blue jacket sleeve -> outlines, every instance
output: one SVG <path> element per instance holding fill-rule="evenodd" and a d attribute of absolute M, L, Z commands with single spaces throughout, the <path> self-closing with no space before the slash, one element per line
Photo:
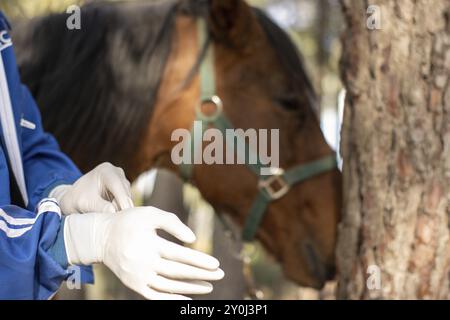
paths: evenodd
<path fill-rule="evenodd" d="M 81 175 L 78 169 L 68 157 L 62 152 L 53 136 L 43 131 L 40 115 L 38 108 L 28 89 L 22 85 L 22 119 L 34 125 L 33 129 L 25 127 L 21 128 L 22 149 L 24 172 L 26 179 L 27 190 L 29 197 L 29 209 L 34 208 L 39 201 L 47 196 L 52 189 L 58 185 L 63 184 L 73 184 Z"/>
<path fill-rule="evenodd" d="M 26 181 L 27 192 L 29 200 L 28 209 L 33 210 L 39 201 L 47 196 L 50 191 L 59 184 L 71 184 L 81 176 L 80 172 L 73 163 L 60 149 L 55 139 L 43 130 L 39 110 L 32 96 L 29 91 L 21 82 L 12 45 L 12 41 L 9 41 L 9 45 L 0 51 L 5 71 L 7 84 L 15 118 L 18 138 L 20 142 L 24 174 Z M 0 10 L 0 32 L 8 34 L 9 24 Z M 3 35 L 2 38 L 8 39 L 8 36 Z"/>
<path fill-rule="evenodd" d="M 0 207 L 0 299 L 48 299 L 57 291 L 64 279 L 68 276 L 67 269 L 67 264 L 63 265 L 54 259 L 52 255 L 52 250 L 60 232 L 61 220 L 61 214 L 58 205 L 50 200 L 43 200 L 35 213 L 14 206 L 6 206 Z"/>

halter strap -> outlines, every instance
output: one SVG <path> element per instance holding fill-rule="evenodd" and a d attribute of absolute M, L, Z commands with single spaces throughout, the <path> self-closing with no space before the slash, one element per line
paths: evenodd
<path fill-rule="evenodd" d="M 244 138 L 237 136 L 238 141 L 237 145 L 239 154 L 245 154 L 246 160 L 251 158 L 256 159 L 256 163 L 252 164 L 247 161 L 246 165 L 259 179 L 257 196 L 251 208 L 244 226 L 242 237 L 244 241 L 250 241 L 254 238 L 259 226 L 270 203 L 279 199 L 286 195 L 294 185 L 336 168 L 336 162 L 335 155 L 326 156 L 318 160 L 294 167 L 286 171 L 280 168 L 270 168 L 271 175 L 261 175 L 261 168 L 266 167 L 261 164 L 258 154 L 253 152 L 247 144 Z M 195 120 L 201 122 L 201 133 L 196 126 L 192 126 L 190 137 L 186 141 L 187 146 L 191 151 L 191 160 L 189 164 L 183 163 L 179 166 L 180 172 L 183 178 L 187 181 L 192 180 L 193 169 L 192 160 L 195 153 L 200 151 L 195 149 L 196 145 L 203 145 L 193 143 L 192 139 L 197 139 L 201 136 L 203 131 L 209 126 L 214 127 L 225 135 L 227 129 L 235 129 L 223 112 L 223 104 L 216 91 L 214 63 L 214 47 L 208 44 L 208 30 L 205 19 L 199 18 L 197 23 L 199 42 L 202 47 L 207 46 L 204 59 L 200 66 L 200 100 L 195 109 Z M 216 110 L 212 115 L 207 115 L 202 112 L 202 106 L 207 103 L 215 104 Z M 231 143 L 226 139 L 227 147 Z"/>
<path fill-rule="evenodd" d="M 243 241 L 251 241 L 254 237 L 265 213 L 268 206 L 271 202 L 279 199 L 286 195 L 294 185 L 314 177 L 324 172 L 332 170 L 336 168 L 336 160 L 334 154 L 315 161 L 302 165 L 297 166 L 284 173 L 282 171 L 266 178 L 262 178 L 259 183 L 257 197 L 251 208 L 243 230 Z M 273 189 L 273 183 L 277 183 L 279 187 L 277 190 Z"/>

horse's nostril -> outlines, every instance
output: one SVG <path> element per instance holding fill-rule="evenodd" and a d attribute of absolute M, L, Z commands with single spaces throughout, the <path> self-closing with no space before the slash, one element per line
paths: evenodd
<path fill-rule="evenodd" d="M 334 278 L 336 274 L 336 268 L 334 264 L 328 264 L 323 261 L 320 257 L 315 246 L 312 243 L 308 242 L 304 245 L 308 266 L 310 271 L 319 282 L 323 283 Z"/>
<path fill-rule="evenodd" d="M 307 261 L 310 271 L 316 278 L 318 280 L 323 283 L 324 282 L 328 279 L 329 273 L 333 270 L 328 270 L 328 269 L 319 257 L 314 247 L 311 243 L 307 242 L 304 246 L 306 254 Z"/>

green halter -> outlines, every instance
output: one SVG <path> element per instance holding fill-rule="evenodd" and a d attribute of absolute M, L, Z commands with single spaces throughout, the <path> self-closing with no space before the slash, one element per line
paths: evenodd
<path fill-rule="evenodd" d="M 244 241 L 251 241 L 254 237 L 268 207 L 271 202 L 279 199 L 286 195 L 294 185 L 320 174 L 336 168 L 336 160 L 334 154 L 306 164 L 297 166 L 286 171 L 280 168 L 270 168 L 271 175 L 261 175 L 261 168 L 265 168 L 260 162 L 258 155 L 253 156 L 257 159 L 256 164 L 246 164 L 249 169 L 259 178 L 258 189 L 258 194 L 251 208 L 245 224 L 242 237 Z M 230 122 L 223 112 L 223 103 L 216 93 L 215 75 L 214 66 L 214 54 L 213 45 L 207 47 L 206 55 L 200 67 L 200 73 L 201 89 L 200 102 L 195 109 L 196 115 L 196 121 L 201 121 L 203 129 L 209 127 L 215 127 L 225 135 L 227 129 L 234 129 Z M 208 30 L 204 19 L 200 18 L 198 21 L 198 29 L 199 43 L 207 46 L 207 40 Z M 182 177 L 188 181 L 192 179 L 193 164 L 183 164 L 180 165 L 180 170 Z M 214 114 L 210 115 L 203 114 L 202 107 L 205 104 L 213 104 L 216 108 Z M 246 146 L 246 142 L 242 141 L 238 146 L 245 146 L 246 160 L 252 151 Z M 190 139 L 187 143 L 191 150 L 191 157 L 195 154 L 194 145 Z M 190 137 L 198 136 L 202 132 L 196 132 L 193 127 Z"/>

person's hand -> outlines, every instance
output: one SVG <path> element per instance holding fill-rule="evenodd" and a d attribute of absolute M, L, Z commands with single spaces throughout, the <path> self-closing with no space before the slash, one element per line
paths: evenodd
<path fill-rule="evenodd" d="M 101 212 L 114 212 L 134 207 L 131 198 L 130 183 L 125 176 L 124 171 L 120 168 L 116 167 L 109 163 L 103 163 L 77 180 L 73 185 L 61 185 L 57 187 L 50 192 L 49 197 L 57 200 L 63 213 L 67 215 L 74 213 Z"/>
<path fill-rule="evenodd" d="M 223 271 L 219 268 L 219 261 L 211 256 L 166 240 L 157 235 L 157 230 L 161 229 L 171 234 L 183 242 L 190 243 L 194 242 L 196 238 L 192 231 L 173 214 L 151 207 L 140 207 L 123 211 L 119 214 L 103 213 L 91 213 L 80 215 L 70 215 L 65 219 L 64 236 L 67 256 L 70 264 L 76 264 L 89 265 L 95 263 L 103 263 L 112 270 L 119 279 L 127 286 L 148 299 L 188 299 L 183 295 L 198 294 L 206 294 L 212 291 L 212 285 L 208 282 L 222 279 L 224 275 Z"/>

